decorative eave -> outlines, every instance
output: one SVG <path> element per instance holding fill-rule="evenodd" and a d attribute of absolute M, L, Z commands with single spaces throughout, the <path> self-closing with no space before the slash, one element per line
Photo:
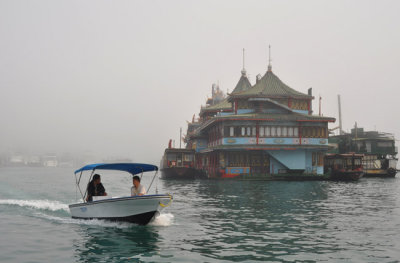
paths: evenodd
<path fill-rule="evenodd" d="M 206 107 L 202 107 L 200 111 L 199 116 L 201 116 L 206 112 L 227 112 L 232 111 L 232 106 L 230 102 L 229 103 L 227 99 L 225 99 L 219 103 L 218 104 Z"/>
<path fill-rule="evenodd" d="M 213 152 L 213 151 L 224 150 L 264 150 L 268 151 L 268 150 L 272 151 L 277 150 L 283 150 L 292 151 L 300 149 L 314 149 L 329 150 L 333 148 L 333 146 L 327 145 L 277 145 L 269 145 L 261 144 L 259 145 L 249 144 L 247 145 L 220 145 L 211 147 L 207 147 L 207 148 L 200 151 L 200 153 Z M 326 140 L 328 139 L 323 139 Z"/>
<path fill-rule="evenodd" d="M 203 129 L 207 129 L 211 125 L 217 122 L 230 121 L 234 121 L 238 120 L 243 121 L 272 121 L 270 122 L 277 121 L 293 121 L 301 123 L 306 122 L 335 122 L 336 120 L 335 118 L 329 117 L 318 116 L 301 114 L 294 112 L 290 114 L 249 114 L 234 115 L 222 116 L 217 116 L 210 119 L 204 122 L 200 127 L 195 130 L 200 133 Z"/>
<path fill-rule="evenodd" d="M 248 101 L 251 102 L 268 102 L 275 105 L 288 111 L 294 113 L 294 110 L 283 104 L 282 104 L 270 99 L 270 98 L 263 97 L 260 97 L 256 98 L 249 98 Z"/>
<path fill-rule="evenodd" d="M 230 93 L 228 99 L 229 102 L 233 102 L 236 99 L 241 99 L 260 98 L 279 99 L 302 99 L 313 100 L 315 97 L 311 95 L 300 96 L 278 95 L 265 95 L 259 94 L 247 95 L 243 95 L 239 93 L 235 94 Z"/>

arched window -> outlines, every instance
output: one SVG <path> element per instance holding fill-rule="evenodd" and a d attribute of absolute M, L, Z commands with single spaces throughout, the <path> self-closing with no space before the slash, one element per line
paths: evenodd
<path fill-rule="evenodd" d="M 288 135 L 289 137 L 293 137 L 293 127 L 288 127 Z"/>
<path fill-rule="evenodd" d="M 233 137 L 234 135 L 234 127 L 230 127 L 230 136 Z"/>
<path fill-rule="evenodd" d="M 287 137 L 288 133 L 288 129 L 285 125 L 285 127 L 282 127 L 282 135 L 283 137 Z"/>
<path fill-rule="evenodd" d="M 299 136 L 299 132 L 298 127 L 294 127 L 293 131 L 294 135 L 294 137 L 298 137 Z"/>
<path fill-rule="evenodd" d="M 272 137 L 276 136 L 276 128 L 277 127 L 273 126 L 271 128 L 271 135 Z"/>
<path fill-rule="evenodd" d="M 261 126 L 259 128 L 259 135 L 260 137 L 264 137 L 264 128 L 265 127 Z"/>
<path fill-rule="evenodd" d="M 266 126 L 265 129 L 265 135 L 266 137 L 270 137 L 271 135 L 271 130 L 270 126 Z"/>

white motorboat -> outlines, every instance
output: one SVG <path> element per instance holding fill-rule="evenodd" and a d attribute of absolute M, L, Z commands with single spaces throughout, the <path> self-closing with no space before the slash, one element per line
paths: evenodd
<path fill-rule="evenodd" d="M 133 175 L 151 171 L 156 171 L 148 189 L 149 191 L 150 189 L 156 175 L 157 177 L 158 167 L 150 164 L 128 163 L 114 163 L 112 164 L 93 164 L 87 165 L 76 171 L 75 172 L 76 185 L 80 192 L 82 197 L 82 202 L 69 205 L 69 207 L 72 218 L 83 219 L 102 219 L 114 221 L 125 221 L 145 225 L 149 223 L 162 209 L 170 205 L 173 199 L 171 195 L 167 194 L 158 194 L 138 196 L 131 196 L 114 198 L 107 196 L 94 196 L 92 201 L 85 203 L 87 192 L 83 194 L 79 185 L 84 171 L 92 171 L 89 180 L 90 182 L 95 170 L 112 170 L 125 171 Z M 77 174 L 80 174 L 78 179 Z"/>

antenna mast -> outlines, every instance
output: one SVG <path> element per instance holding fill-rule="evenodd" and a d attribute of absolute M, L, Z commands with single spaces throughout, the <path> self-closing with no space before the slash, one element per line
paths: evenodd
<path fill-rule="evenodd" d="M 271 58 L 271 47 L 269 44 L 269 58 L 268 71 L 272 71 Z"/>
<path fill-rule="evenodd" d="M 244 77 L 246 75 L 245 64 L 245 50 L 243 47 L 243 68 L 241 72 Z"/>
<path fill-rule="evenodd" d="M 338 95 L 338 102 L 339 118 L 339 135 L 343 135 L 342 124 L 341 109 L 341 102 L 340 95 Z"/>
<path fill-rule="evenodd" d="M 245 50 L 243 47 L 243 71 L 245 68 Z"/>
<path fill-rule="evenodd" d="M 180 140 L 179 147 L 180 148 L 181 148 L 182 136 L 182 127 L 180 127 L 180 138 L 179 142 Z"/>
<path fill-rule="evenodd" d="M 321 116 L 321 102 L 322 98 L 319 94 L 319 116 Z"/>

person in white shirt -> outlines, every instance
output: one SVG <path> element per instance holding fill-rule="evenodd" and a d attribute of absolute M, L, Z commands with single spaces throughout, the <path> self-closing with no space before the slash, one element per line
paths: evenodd
<path fill-rule="evenodd" d="M 140 184 L 140 177 L 138 176 L 134 176 L 133 179 L 133 185 L 131 189 L 131 196 L 141 196 L 146 194 L 146 190 L 144 186 Z"/>

